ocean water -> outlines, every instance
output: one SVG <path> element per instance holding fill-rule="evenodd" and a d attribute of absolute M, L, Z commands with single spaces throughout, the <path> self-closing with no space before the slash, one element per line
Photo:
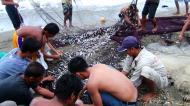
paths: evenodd
<path fill-rule="evenodd" d="M 119 12 L 122 7 L 132 2 L 132 0 L 76 0 L 76 5 L 74 2 L 73 7 L 73 23 L 74 25 L 79 27 L 84 26 L 100 26 L 99 21 L 100 17 L 105 17 L 107 21 L 106 25 L 109 25 L 119 20 L 118 15 Z M 41 18 L 33 9 L 33 8 L 28 0 L 23 0 L 19 2 L 20 6 L 18 9 L 24 19 L 25 25 L 32 25 L 37 26 L 35 25 L 43 26 L 46 24 Z M 47 10 L 49 14 L 57 20 L 58 22 L 63 23 L 63 17 L 61 4 L 61 0 L 54 0 L 54 3 L 50 0 L 33 0 L 36 2 L 45 10 Z M 0 32 L 4 31 L 13 30 L 13 27 L 11 22 L 4 9 L 4 6 L 0 5 Z M 175 7 L 173 0 L 161 0 L 159 6 L 158 11 L 166 11 L 171 8 Z M 140 13 L 141 13 L 145 0 L 138 0 L 138 4 L 137 5 L 139 9 Z M 163 5 L 167 5 L 168 7 L 169 8 L 164 8 L 160 7 Z"/>

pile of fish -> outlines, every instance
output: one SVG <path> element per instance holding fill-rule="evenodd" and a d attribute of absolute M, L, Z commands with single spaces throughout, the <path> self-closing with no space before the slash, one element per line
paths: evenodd
<path fill-rule="evenodd" d="M 70 59 L 76 56 L 81 56 L 85 58 L 89 64 L 93 65 L 94 64 L 99 63 L 103 63 L 111 66 L 115 68 L 120 69 L 119 63 L 123 58 L 124 60 L 124 53 L 119 53 L 114 50 L 118 47 L 118 44 L 112 41 L 111 41 L 110 37 L 114 34 L 117 29 L 118 31 L 118 27 L 115 25 L 116 26 L 101 28 L 94 30 L 90 30 L 84 33 L 76 33 L 72 35 L 62 36 L 64 35 L 59 35 L 59 36 L 55 38 L 53 42 L 56 47 L 60 47 L 63 46 L 68 47 L 69 45 L 69 49 L 66 50 L 65 51 L 63 47 L 64 53 L 60 60 L 51 62 L 49 72 L 53 73 L 56 77 L 58 77 L 63 74 L 67 72 L 67 65 Z"/>

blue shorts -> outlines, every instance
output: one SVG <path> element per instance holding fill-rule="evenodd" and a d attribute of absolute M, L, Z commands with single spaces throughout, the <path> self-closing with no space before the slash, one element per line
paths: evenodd
<path fill-rule="evenodd" d="M 119 100 L 113 96 L 105 92 L 101 92 L 101 95 L 103 106 L 137 106 L 137 102 L 124 102 Z"/>

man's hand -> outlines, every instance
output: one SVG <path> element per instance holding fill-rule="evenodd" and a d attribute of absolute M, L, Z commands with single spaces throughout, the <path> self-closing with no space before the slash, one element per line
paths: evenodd
<path fill-rule="evenodd" d="M 19 6 L 19 4 L 18 3 L 14 3 L 15 7 L 18 8 Z"/>
<path fill-rule="evenodd" d="M 75 101 L 75 106 L 83 106 L 84 104 L 82 103 L 84 102 L 79 99 L 77 99 L 76 103 Z"/>
<path fill-rule="evenodd" d="M 57 54 L 62 55 L 64 52 L 61 50 L 56 50 Z"/>
<path fill-rule="evenodd" d="M 58 59 L 62 56 L 59 54 L 55 55 L 53 55 L 53 56 L 54 59 Z"/>
<path fill-rule="evenodd" d="M 184 36 L 180 34 L 178 38 L 180 42 L 183 40 Z"/>
<path fill-rule="evenodd" d="M 43 78 L 42 82 L 45 81 L 54 81 L 55 80 L 54 76 L 50 75 L 46 76 L 48 77 Z"/>

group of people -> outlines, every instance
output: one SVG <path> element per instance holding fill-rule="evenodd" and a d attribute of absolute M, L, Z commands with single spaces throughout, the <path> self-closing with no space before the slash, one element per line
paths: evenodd
<path fill-rule="evenodd" d="M 30 60 L 32 56 L 38 52 L 42 48 L 42 44 L 35 38 L 25 38 L 20 47 L 12 50 L 5 56 L 0 60 L 0 102 L 2 106 L 10 103 L 19 105 L 42 106 L 60 106 L 62 105 L 67 106 L 72 106 L 75 104 L 79 106 L 136 106 L 138 98 L 138 92 L 137 88 L 141 85 L 146 85 L 148 92 L 139 98 L 143 101 L 149 101 L 156 96 L 156 89 L 162 89 L 168 86 L 167 72 L 164 66 L 160 60 L 153 54 L 145 49 L 145 47 L 142 47 L 136 37 L 132 36 L 127 36 L 124 40 L 121 46 L 116 50 L 119 52 L 126 52 L 128 55 L 121 64 L 123 68 L 122 72 L 108 65 L 104 64 L 96 64 L 92 66 L 88 65 L 85 59 L 79 56 L 72 58 L 68 64 L 68 70 L 70 73 L 61 76 L 56 82 L 55 91 L 53 92 L 40 86 L 44 81 L 52 81 L 54 80 L 53 76 L 45 76 L 45 68 L 38 62 Z M 89 94 L 92 100 L 92 104 L 83 104 L 79 97 L 86 89 Z M 34 94 L 42 95 L 41 96 L 34 98 Z M 89 80 L 85 83 L 81 81 L 86 79 Z"/>
<path fill-rule="evenodd" d="M 4 4 L 5 6 L 5 8 L 8 15 L 12 23 L 15 30 L 19 29 L 22 24 L 24 24 L 24 21 L 22 17 L 17 8 L 19 7 L 19 4 L 15 2 L 13 1 L 15 0 L 1 0 L 3 6 Z M 64 26 L 67 27 L 67 21 L 69 21 L 69 27 L 70 27 L 74 26 L 72 24 L 72 0 L 62 0 L 63 13 L 64 17 Z M 74 1 L 75 3 L 75 0 Z"/>
<path fill-rule="evenodd" d="M 43 28 L 36 26 L 21 26 L 22 18 L 16 8 L 19 5 L 11 0 L 2 0 L 2 2 L 6 7 L 7 11 L 15 29 L 13 36 L 13 49 L 0 60 L 0 105 L 5 106 L 11 104 L 11 106 L 21 105 L 32 106 L 71 106 L 75 105 L 80 106 L 136 106 L 138 99 L 145 102 L 152 100 L 157 95 L 156 90 L 159 89 L 163 89 L 168 86 L 167 70 L 162 62 L 152 53 L 142 46 L 137 38 L 133 36 L 129 36 L 124 39 L 121 46 L 117 48 L 117 52 L 126 52 L 127 56 L 121 63 L 122 70 L 118 70 L 111 66 L 104 64 L 97 64 L 90 66 L 83 57 L 79 56 L 73 57 L 68 64 L 68 70 L 70 73 L 63 75 L 56 80 L 55 90 L 51 91 L 39 85 L 45 81 L 54 81 L 54 77 L 50 75 L 45 76 L 47 66 L 40 62 L 35 62 L 40 58 L 47 60 L 48 58 L 55 59 L 59 59 L 63 52 L 54 48 L 49 39 L 55 36 L 59 31 L 59 27 L 54 23 L 49 23 Z M 145 30 L 146 21 L 146 17 L 149 13 L 149 18 L 152 22 L 154 27 L 152 30 L 154 33 L 157 29 L 155 14 L 160 0 L 146 0 L 146 2 L 142 14 L 142 20 L 134 24 L 134 23 L 130 21 L 130 17 L 124 16 L 125 21 L 134 27 L 141 26 L 141 31 Z M 65 14 L 64 23 L 66 27 L 66 21 L 69 20 L 69 26 L 72 26 L 72 0 L 63 0 L 64 16 Z M 92 101 L 92 104 L 84 104 L 79 98 L 85 91 L 87 91 Z M 139 97 L 139 93 L 138 88 L 145 84 L 147 91 L 143 96 Z M 180 35 L 180 39 L 183 39 L 183 34 L 190 23 L 190 17 L 189 17 Z M 130 9 L 126 8 L 122 11 L 124 13 Z M 41 95 L 35 98 L 34 94 Z M 83 80 L 87 79 L 86 84 Z M 137 20 L 140 20 L 138 16 Z"/>
<path fill-rule="evenodd" d="M 148 20 L 150 20 L 153 26 L 152 32 L 154 33 L 155 32 L 158 30 L 158 27 L 155 15 L 160 2 L 160 0 L 146 0 L 142 13 L 142 19 L 140 19 L 138 14 L 138 10 L 135 4 L 132 4 L 129 6 L 122 8 L 120 13 L 119 16 L 123 21 L 123 23 L 127 23 L 127 25 L 129 28 L 129 30 L 134 30 L 134 28 L 139 31 L 144 31 L 146 30 L 147 14 L 148 16 Z M 185 23 L 178 37 L 179 41 L 181 42 L 184 38 L 184 33 L 189 26 L 190 22 L 190 17 L 188 11 L 189 11 L 188 0 L 184 0 L 185 4 L 186 11 L 185 12 L 185 16 L 188 17 L 184 23 Z M 178 0 L 175 0 L 176 7 L 177 9 L 176 13 L 173 14 L 178 15 L 180 14 L 180 12 Z M 135 33 L 137 32 L 133 31 L 135 35 Z M 140 28 L 140 29 L 137 28 L 141 27 Z M 131 29 L 130 27 L 131 25 Z M 135 17 L 137 18 L 134 18 Z"/>

